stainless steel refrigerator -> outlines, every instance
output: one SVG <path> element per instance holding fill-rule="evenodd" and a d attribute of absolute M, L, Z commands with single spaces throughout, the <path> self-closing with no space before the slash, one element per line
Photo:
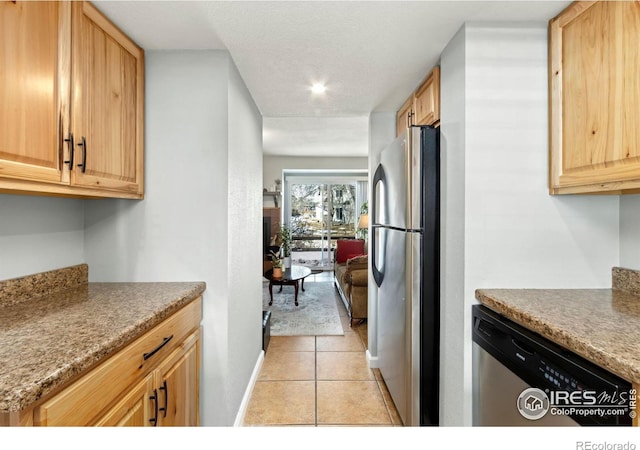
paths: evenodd
<path fill-rule="evenodd" d="M 439 282 L 440 186 L 439 129 L 425 126 L 413 126 L 391 143 L 381 154 L 381 161 L 373 177 L 371 210 L 372 221 L 371 252 L 373 276 L 378 287 L 378 361 L 382 375 L 405 426 L 414 425 L 439 425 Z"/>

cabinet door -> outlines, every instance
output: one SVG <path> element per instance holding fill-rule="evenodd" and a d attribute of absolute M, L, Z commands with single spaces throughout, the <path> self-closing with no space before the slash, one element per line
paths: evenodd
<path fill-rule="evenodd" d="M 69 129 L 69 90 L 70 50 L 68 44 L 70 40 L 70 6 L 69 2 L 4 1 L 0 2 L 0 176 L 35 181 L 62 182 L 63 157 L 60 152 Z"/>
<path fill-rule="evenodd" d="M 96 422 L 95 426 L 149 426 L 153 425 L 150 420 L 156 412 L 151 410 L 155 406 L 150 403 L 150 397 L 153 392 L 153 386 L 154 378 L 153 373 L 149 375 L 132 388 L 120 401 Z"/>
<path fill-rule="evenodd" d="M 179 349 L 166 359 L 157 370 L 156 384 L 160 409 L 158 416 L 158 426 L 199 426 L 199 385 L 200 331 L 197 331 L 186 339 Z"/>
<path fill-rule="evenodd" d="M 401 135 L 407 128 L 413 124 L 414 106 L 414 99 L 412 95 L 401 107 L 397 114 L 397 136 Z"/>
<path fill-rule="evenodd" d="M 637 38 L 640 33 L 640 1 L 601 2 L 574 2 L 550 24 L 550 123 L 551 170 L 550 193 L 579 193 L 613 191 L 640 188 L 640 78 L 637 71 L 640 66 L 640 51 Z"/>
<path fill-rule="evenodd" d="M 88 2 L 73 2 L 73 109 L 72 126 L 76 143 L 75 165 L 71 173 L 72 185 L 142 194 L 143 190 L 143 88 L 144 73 L 143 51 L 129 39 Z"/>
<path fill-rule="evenodd" d="M 440 74 L 440 67 L 435 67 L 423 83 L 418 89 L 415 95 L 415 125 L 435 125 L 440 119 L 440 105 L 439 96 Z"/>

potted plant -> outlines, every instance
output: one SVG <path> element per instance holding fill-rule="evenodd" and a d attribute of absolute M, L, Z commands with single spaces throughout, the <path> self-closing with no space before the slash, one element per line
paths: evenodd
<path fill-rule="evenodd" d="M 281 242 L 281 246 L 282 252 L 284 259 L 284 267 L 287 268 L 291 267 L 291 254 L 292 240 L 291 231 L 289 227 L 285 225 L 280 227 L 279 237 Z"/>
<path fill-rule="evenodd" d="M 275 278 L 281 278 L 283 275 L 283 261 L 281 257 L 276 253 L 272 251 L 271 252 L 270 251 L 271 255 L 272 264 L 273 268 L 272 275 Z"/>

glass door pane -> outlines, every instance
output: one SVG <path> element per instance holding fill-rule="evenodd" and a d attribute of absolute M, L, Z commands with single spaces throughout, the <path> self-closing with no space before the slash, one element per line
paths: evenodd
<path fill-rule="evenodd" d="M 332 220 L 330 226 L 331 234 L 333 239 L 346 238 L 355 238 L 357 218 L 355 200 L 355 192 L 356 190 L 355 183 L 351 184 L 335 184 L 331 185 L 332 204 Z"/>
<path fill-rule="evenodd" d="M 353 239 L 356 235 L 356 227 L 359 208 L 356 207 L 356 183 L 348 184 L 333 184 L 330 186 L 331 198 L 331 222 L 328 226 L 330 247 L 332 250 L 331 254 L 335 254 L 336 242 L 339 239 Z"/>
<path fill-rule="evenodd" d="M 292 183 L 290 189 L 291 214 L 290 223 L 292 234 L 292 260 L 294 264 L 304 265 L 312 268 L 316 267 L 320 270 L 330 265 L 323 243 L 326 235 L 328 210 L 327 203 L 327 185 L 319 183 Z"/>

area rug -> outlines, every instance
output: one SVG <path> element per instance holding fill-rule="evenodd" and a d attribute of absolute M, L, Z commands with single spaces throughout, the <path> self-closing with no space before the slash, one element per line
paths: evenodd
<path fill-rule="evenodd" d="M 301 258 L 293 259 L 292 262 L 296 265 L 300 265 L 308 268 L 314 272 L 321 272 L 325 270 L 329 270 L 333 269 L 333 263 L 325 261 L 324 265 L 320 259 L 310 259 L 302 257 Z"/>
<path fill-rule="evenodd" d="M 267 282 L 263 284 L 263 310 L 271 310 L 270 329 L 271 336 L 329 335 L 340 335 L 344 334 L 336 303 L 339 299 L 338 295 L 332 282 L 306 282 L 304 293 L 300 288 L 298 296 L 299 307 L 294 305 L 294 286 L 283 286 L 283 291 L 279 292 L 281 286 L 273 285 L 273 304 L 269 306 L 270 295 Z"/>

